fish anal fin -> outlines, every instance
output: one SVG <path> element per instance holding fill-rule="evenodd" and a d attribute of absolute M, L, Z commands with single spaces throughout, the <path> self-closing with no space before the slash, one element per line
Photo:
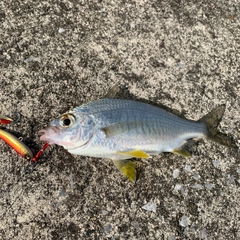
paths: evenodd
<path fill-rule="evenodd" d="M 117 151 L 116 154 L 126 155 L 131 157 L 140 158 L 150 158 L 151 156 L 145 152 L 140 150 L 134 150 L 130 151 Z"/>
<path fill-rule="evenodd" d="M 172 152 L 172 153 L 180 155 L 184 157 L 188 157 L 191 156 L 191 153 L 187 150 L 183 148 L 179 148 L 181 149 L 174 149 Z"/>
<path fill-rule="evenodd" d="M 135 165 L 132 161 L 128 160 L 113 160 L 113 161 L 115 165 L 120 171 L 121 173 L 127 177 L 130 181 L 135 182 L 136 180 L 136 172 Z"/>

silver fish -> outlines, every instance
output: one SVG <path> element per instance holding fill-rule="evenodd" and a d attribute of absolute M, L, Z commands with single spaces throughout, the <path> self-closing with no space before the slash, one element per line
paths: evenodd
<path fill-rule="evenodd" d="M 191 155 L 186 149 L 182 148 L 186 141 L 193 138 L 205 137 L 228 147 L 238 147 L 226 135 L 216 131 L 217 127 L 222 118 L 225 109 L 225 105 L 220 105 L 204 117 L 198 121 L 194 121 L 181 118 L 158 107 L 145 103 L 131 100 L 108 98 L 103 98 L 83 105 L 72 110 L 51 122 L 48 127 L 39 131 L 40 140 L 53 144 L 61 145 L 71 153 L 74 154 L 100 158 L 111 158 L 120 171 L 132 181 L 136 181 L 136 170 L 133 162 L 128 160 L 133 157 L 140 158 L 150 158 L 151 155 L 156 155 L 162 152 L 170 152 L 186 156 Z"/>

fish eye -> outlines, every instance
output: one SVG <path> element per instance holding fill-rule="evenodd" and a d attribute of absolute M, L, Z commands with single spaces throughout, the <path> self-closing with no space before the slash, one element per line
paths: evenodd
<path fill-rule="evenodd" d="M 64 114 L 60 119 L 59 123 L 60 123 L 61 126 L 66 128 L 71 126 L 75 121 L 75 117 L 71 114 Z"/>

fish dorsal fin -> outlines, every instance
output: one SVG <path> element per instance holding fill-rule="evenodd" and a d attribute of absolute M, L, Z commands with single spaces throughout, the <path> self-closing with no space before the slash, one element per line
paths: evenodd
<path fill-rule="evenodd" d="M 140 158 L 148 158 L 152 157 L 145 152 L 140 150 L 133 150 L 131 151 L 117 151 L 116 154 L 126 155 L 131 157 Z"/>
<path fill-rule="evenodd" d="M 120 90 L 120 88 L 118 84 L 115 84 L 114 86 L 110 88 L 105 96 L 105 98 L 114 98 L 116 95 Z"/>
<path fill-rule="evenodd" d="M 128 160 L 113 160 L 113 161 L 115 165 L 120 171 L 121 173 L 127 177 L 130 181 L 135 182 L 136 180 L 136 172 L 135 165 L 132 161 Z"/>

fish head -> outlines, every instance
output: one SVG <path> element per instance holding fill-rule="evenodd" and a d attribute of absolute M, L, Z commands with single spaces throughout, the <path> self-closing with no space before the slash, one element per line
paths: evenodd
<path fill-rule="evenodd" d="M 64 114 L 60 117 L 51 121 L 47 127 L 39 131 L 40 140 L 46 142 L 50 144 L 56 144 L 62 146 L 67 149 L 73 149 L 85 145 L 93 137 L 95 130 L 95 124 L 93 118 L 87 115 L 81 114 L 74 112 L 70 112 Z"/>

